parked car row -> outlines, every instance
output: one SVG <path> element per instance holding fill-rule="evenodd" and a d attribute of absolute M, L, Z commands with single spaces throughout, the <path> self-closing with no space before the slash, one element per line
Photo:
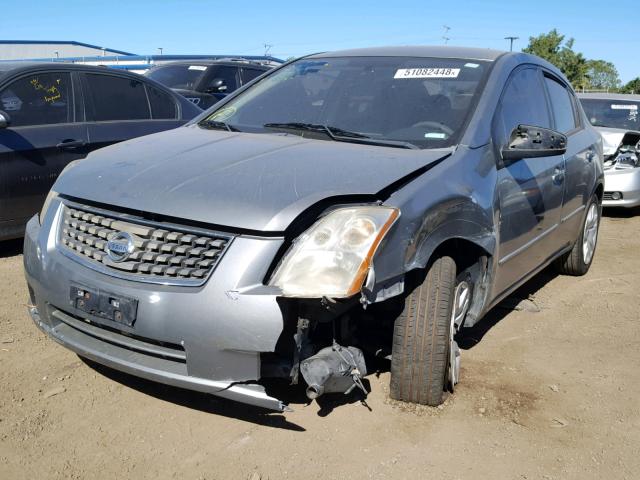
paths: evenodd
<path fill-rule="evenodd" d="M 532 55 L 450 47 L 404 47 L 355 50 L 311 55 L 268 71 L 223 99 L 184 126 L 96 150 L 81 162 L 71 163 L 57 179 L 42 208 L 26 225 L 24 259 L 32 319 L 41 330 L 82 357 L 138 376 L 280 411 L 287 405 L 266 391 L 262 379 L 279 376 L 305 385 L 310 399 L 331 392 L 363 390 L 369 355 L 390 356 L 392 398 L 437 406 L 460 379 L 459 331 L 477 323 L 496 304 L 549 264 L 567 275 L 585 275 L 594 259 L 604 191 L 603 143 L 560 70 Z M 83 72 L 73 70 L 83 108 L 71 110 L 93 127 L 95 98 Z M 214 96 L 230 77 L 189 67 L 202 77 L 172 86 L 190 91 L 204 86 Z M 38 102 L 59 94 L 57 77 L 50 82 L 37 81 Z M 170 93 L 153 82 L 159 73 L 141 81 L 140 88 Z M 75 140 L 77 135 L 64 131 L 54 141 Z M 67 91 L 52 102 L 62 109 L 69 95 Z M 234 86 L 242 86 L 244 64 Z M 7 105 L 20 104 L 9 95 Z"/>
<path fill-rule="evenodd" d="M 135 74 L 103 68 L 68 64 L 21 63 L 0 63 L 0 240 L 23 236 L 27 220 L 39 211 L 48 192 L 62 170 L 71 162 L 85 157 L 94 150 L 125 140 L 178 127 L 202 112 L 198 107 L 159 83 Z"/>
<path fill-rule="evenodd" d="M 123 71 L 87 66 L 58 63 L 0 63 L 0 241 L 23 236 L 27 219 L 40 209 L 47 193 L 64 167 L 72 161 L 84 158 L 92 151 L 111 144 L 180 126 L 220 99 L 267 71 L 269 66 L 238 59 L 212 61 L 200 60 L 196 63 L 174 62 L 153 68 L 145 77 Z"/>

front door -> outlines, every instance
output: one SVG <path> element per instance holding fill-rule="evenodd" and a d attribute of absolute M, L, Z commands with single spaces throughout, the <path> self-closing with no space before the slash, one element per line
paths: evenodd
<path fill-rule="evenodd" d="M 522 159 L 499 165 L 497 183 L 498 200 L 500 209 L 498 252 L 498 270 L 493 294 L 499 295 L 542 264 L 560 248 L 557 231 L 561 218 L 564 187 L 564 155 L 548 157 Z M 540 71 L 536 68 L 528 67 L 514 71 L 504 91 L 493 123 L 494 141 L 499 150 L 508 144 L 511 131 L 520 124 L 552 128 L 551 118 Z"/>
<path fill-rule="evenodd" d="M 9 237 L 13 229 L 20 235 L 27 219 L 39 211 L 48 192 L 63 168 L 71 161 L 82 158 L 86 155 L 87 132 L 84 124 L 75 122 L 74 90 L 69 72 L 42 73 L 38 72 L 14 80 L 0 89 L 0 109 L 6 112 L 10 119 L 9 127 L 0 130 L 0 180 L 2 184 L 0 202 L 0 236 Z"/>

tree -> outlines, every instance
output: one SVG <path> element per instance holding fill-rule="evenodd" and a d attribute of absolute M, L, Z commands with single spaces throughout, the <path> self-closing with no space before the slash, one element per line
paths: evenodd
<path fill-rule="evenodd" d="M 640 77 L 636 77 L 636 78 L 630 81 L 621 88 L 621 93 L 631 93 L 640 94 Z"/>
<path fill-rule="evenodd" d="M 586 73 L 589 83 L 589 88 L 594 89 L 598 89 L 615 90 L 619 88 L 621 84 L 617 70 L 614 65 L 610 62 L 602 60 L 589 60 L 587 63 L 587 73 Z"/>
<path fill-rule="evenodd" d="M 571 38 L 565 41 L 565 36 L 560 34 L 555 28 L 548 33 L 529 38 L 529 44 L 523 51 L 527 53 L 533 54 L 545 59 L 560 69 L 572 84 L 575 87 L 588 88 L 587 80 L 588 62 L 582 54 L 574 52 L 573 47 L 574 39 Z"/>

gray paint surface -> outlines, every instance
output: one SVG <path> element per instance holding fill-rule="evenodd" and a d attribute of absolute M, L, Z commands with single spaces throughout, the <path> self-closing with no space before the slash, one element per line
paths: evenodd
<path fill-rule="evenodd" d="M 63 303 L 62 290 L 51 283 L 65 284 L 78 279 L 104 286 L 118 293 L 144 299 L 154 294 L 170 315 L 153 305 L 142 305 L 136 328 L 153 338 L 175 340 L 181 337 L 185 341 L 189 371 L 195 384 L 203 379 L 233 381 L 257 379 L 259 352 L 272 351 L 283 322 L 291 319 L 278 308 L 278 290 L 265 285 L 265 275 L 286 240 L 278 235 L 298 219 L 310 224 L 316 219 L 303 217 L 316 202 L 348 203 L 350 195 L 372 195 L 424 167 L 430 167 L 391 189 L 383 204 L 398 207 L 402 214 L 385 238 L 374 258 L 374 273 L 363 292 L 370 303 L 403 293 L 406 273 L 424 267 L 438 248 L 455 239 L 465 249 L 477 248 L 487 259 L 484 281 L 476 291 L 467 323 L 474 324 L 489 308 L 573 245 L 583 224 L 585 206 L 602 185 L 602 149 L 598 135 L 579 110 L 581 127 L 570 133 L 565 155 L 520 160 L 504 167 L 490 127 L 504 87 L 514 69 L 529 64 L 565 80 L 555 67 L 531 55 L 439 47 L 413 47 L 349 51 L 317 56 L 358 55 L 459 56 L 494 60 L 494 68 L 459 146 L 451 150 L 406 150 L 305 139 L 291 135 L 233 133 L 204 130 L 195 125 L 129 142 L 98 152 L 60 178 L 55 187 L 62 194 L 120 207 L 253 231 L 251 237 L 240 234 L 231 246 L 213 276 L 202 290 L 178 291 L 179 287 L 156 287 L 105 277 L 60 254 L 55 241 L 56 213 L 50 210 L 42 228 L 33 220 L 25 240 L 25 265 L 29 284 L 33 286 L 41 313 L 47 300 Z M 98 356 L 100 361 L 121 369 L 120 363 Z M 43 314 L 42 323 L 55 324 Z M 267 232 L 273 238 L 266 238 L 255 231 Z M 252 403 L 251 395 L 241 400 Z"/>
<path fill-rule="evenodd" d="M 232 133 L 191 126 L 174 130 L 162 135 L 152 135 L 96 151 L 58 180 L 54 189 L 65 194 L 102 203 L 218 225 L 267 232 L 282 232 L 304 210 L 318 201 L 334 196 L 364 194 L 373 195 L 391 183 L 448 154 L 451 150 L 409 150 L 387 147 L 383 148 L 320 140 L 303 139 L 297 135 Z"/>

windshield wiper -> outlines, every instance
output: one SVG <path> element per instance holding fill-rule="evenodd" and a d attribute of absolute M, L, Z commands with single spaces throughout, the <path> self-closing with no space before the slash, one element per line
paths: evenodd
<path fill-rule="evenodd" d="M 324 133 L 334 141 L 339 141 L 393 147 L 397 148 L 416 149 L 420 148 L 409 142 L 391 140 L 375 139 L 361 133 L 344 130 L 340 128 L 325 125 L 299 122 L 291 122 L 289 123 L 267 123 L 263 125 L 264 128 L 287 129 L 310 131 Z"/>
<path fill-rule="evenodd" d="M 230 132 L 241 132 L 238 128 L 224 122 L 213 120 L 203 120 L 197 125 L 212 129 L 226 130 Z"/>

